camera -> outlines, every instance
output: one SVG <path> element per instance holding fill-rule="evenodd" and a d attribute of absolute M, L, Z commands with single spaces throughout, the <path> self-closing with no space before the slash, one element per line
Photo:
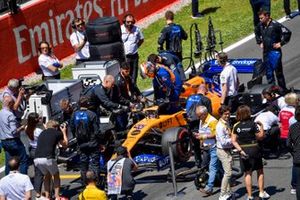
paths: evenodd
<path fill-rule="evenodd" d="M 61 128 L 68 127 L 69 123 L 66 121 L 61 124 L 60 125 Z"/>

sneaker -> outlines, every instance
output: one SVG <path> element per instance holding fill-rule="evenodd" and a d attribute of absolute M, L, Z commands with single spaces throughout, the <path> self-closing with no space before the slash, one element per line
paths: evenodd
<path fill-rule="evenodd" d="M 270 196 L 265 190 L 262 194 L 260 191 L 259 196 L 259 197 L 263 199 L 267 199 L 271 197 Z"/>
<path fill-rule="evenodd" d="M 204 15 L 200 13 L 199 13 L 195 15 L 190 16 L 192 17 L 190 18 L 196 19 L 205 17 L 204 16 Z"/>
<path fill-rule="evenodd" d="M 200 188 L 199 191 L 204 194 L 204 197 L 207 197 L 212 195 L 213 193 L 213 191 L 212 190 L 208 190 L 204 188 Z"/>
<path fill-rule="evenodd" d="M 246 200 L 254 200 L 254 197 L 251 197 L 247 196 Z"/>
<path fill-rule="evenodd" d="M 290 194 L 296 195 L 296 189 L 292 188 L 290 191 Z"/>

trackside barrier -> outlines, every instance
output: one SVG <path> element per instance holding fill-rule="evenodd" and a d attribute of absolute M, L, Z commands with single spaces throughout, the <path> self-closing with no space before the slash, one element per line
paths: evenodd
<path fill-rule="evenodd" d="M 172 146 L 182 140 L 183 139 L 178 139 L 180 140 L 177 140 L 173 142 L 168 142 L 168 146 L 170 161 L 170 166 L 171 170 L 172 180 L 173 189 L 174 193 L 167 194 L 167 196 L 173 197 L 173 199 L 180 198 L 181 198 L 186 194 L 183 191 L 179 192 L 177 190 L 177 186 L 175 172 L 175 165 L 173 153 Z"/>

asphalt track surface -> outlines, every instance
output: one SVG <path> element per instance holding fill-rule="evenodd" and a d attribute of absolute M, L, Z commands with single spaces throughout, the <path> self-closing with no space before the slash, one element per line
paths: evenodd
<path fill-rule="evenodd" d="M 196 190 L 193 181 L 187 182 L 177 182 L 178 191 L 183 193 L 176 198 L 167 195 L 173 193 L 173 189 L 172 182 L 168 182 L 166 176 L 169 170 L 165 170 L 160 172 L 154 171 L 147 171 L 135 177 L 137 182 L 135 190 L 135 195 L 136 199 L 152 200 L 173 199 L 201 199 L 214 200 L 218 199 L 220 188 L 215 186 L 214 193 L 212 196 L 204 198 L 200 192 Z M 264 168 L 265 172 L 265 190 L 271 195 L 270 199 L 277 200 L 292 200 L 296 199 L 296 196 L 290 194 L 291 169 L 292 165 L 292 160 L 289 154 L 286 154 L 277 159 L 268 159 Z M 300 15 L 291 20 L 283 23 L 286 26 L 292 31 L 292 36 L 291 40 L 287 45 L 283 47 L 283 64 L 284 72 L 287 84 L 289 87 L 300 88 L 300 36 Z M 252 39 L 233 49 L 228 52 L 230 58 L 261 58 L 262 52 L 254 39 Z M 63 188 L 69 190 L 66 194 L 70 195 L 72 199 L 77 199 L 77 194 L 81 189 L 80 184 L 76 181 L 74 181 L 74 174 L 78 175 L 78 172 L 61 172 L 64 174 L 62 182 Z M 237 180 L 237 185 L 232 189 L 237 195 L 237 199 L 246 199 L 246 191 L 242 177 Z M 254 196 L 258 196 L 256 173 L 254 171 L 253 176 L 253 186 Z"/>
<path fill-rule="evenodd" d="M 177 182 L 178 191 L 183 192 L 182 196 L 175 198 L 166 195 L 174 193 L 173 192 L 172 182 L 167 181 L 166 176 L 169 170 L 165 170 L 160 172 L 154 171 L 148 171 L 138 175 L 135 178 L 137 182 L 135 190 L 135 195 L 136 199 L 152 200 L 175 199 L 201 199 L 214 200 L 218 199 L 220 190 L 218 186 L 214 188 L 214 193 L 212 196 L 204 198 L 200 192 L 196 190 L 193 181 L 187 182 Z M 290 185 L 292 161 L 291 157 L 287 154 L 282 156 L 278 159 L 271 159 L 267 160 L 267 164 L 264 168 L 265 172 L 265 190 L 271 195 L 270 199 L 277 200 L 292 200 L 296 199 L 296 196 L 290 194 Z M 292 36 L 291 41 L 287 45 L 283 47 L 283 64 L 284 72 L 287 84 L 289 87 L 300 88 L 300 35 L 300 16 L 293 18 L 293 20 L 284 22 L 284 25 L 288 27 L 292 32 Z M 81 184 L 75 179 L 79 177 L 79 172 L 71 171 L 67 172 L 61 166 L 62 190 L 63 194 L 71 199 L 77 199 L 79 193 L 82 189 Z M 228 52 L 230 58 L 261 58 L 262 52 L 260 48 L 256 45 L 254 38 Z M 233 187 L 233 191 L 237 194 L 237 199 L 246 199 L 246 190 L 244 186 L 243 178 L 237 179 L 237 186 Z M 254 172 L 253 177 L 253 186 L 254 196 L 258 196 L 258 191 L 256 179 L 256 175 Z M 1 175 L 2 178 L 3 173 Z"/>

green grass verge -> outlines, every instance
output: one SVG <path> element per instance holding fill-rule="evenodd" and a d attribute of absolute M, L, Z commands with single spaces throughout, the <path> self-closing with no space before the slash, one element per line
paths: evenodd
<path fill-rule="evenodd" d="M 205 13 L 205 17 L 200 19 L 191 19 L 191 7 L 190 5 L 183 7 L 181 11 L 177 12 L 175 16 L 175 22 L 182 25 L 189 35 L 191 23 L 197 23 L 205 44 L 204 38 L 207 33 L 208 16 L 211 16 L 215 30 L 221 30 L 225 47 L 252 33 L 253 31 L 253 22 L 251 6 L 250 7 L 249 1 L 233 0 L 216 0 L 212 1 L 200 1 L 201 12 Z M 149 54 L 157 52 L 157 39 L 161 30 L 165 25 L 165 19 L 161 19 L 142 30 L 146 40 L 139 50 L 140 62 L 144 62 Z M 275 19 L 285 15 L 283 8 L 283 1 L 277 1 L 272 1 L 272 17 Z M 61 75 L 62 79 L 71 79 L 72 77 L 71 69 L 72 65 L 70 65 L 61 70 Z M 151 87 L 151 79 L 142 80 L 138 76 L 138 85 L 141 90 Z M 183 53 L 184 57 L 190 56 L 190 40 L 188 40 L 183 42 Z M 0 155 L 0 166 L 2 166 L 4 162 L 4 155 L 2 151 Z M 291 6 L 292 10 L 296 8 L 296 2 L 292 1 Z"/>

